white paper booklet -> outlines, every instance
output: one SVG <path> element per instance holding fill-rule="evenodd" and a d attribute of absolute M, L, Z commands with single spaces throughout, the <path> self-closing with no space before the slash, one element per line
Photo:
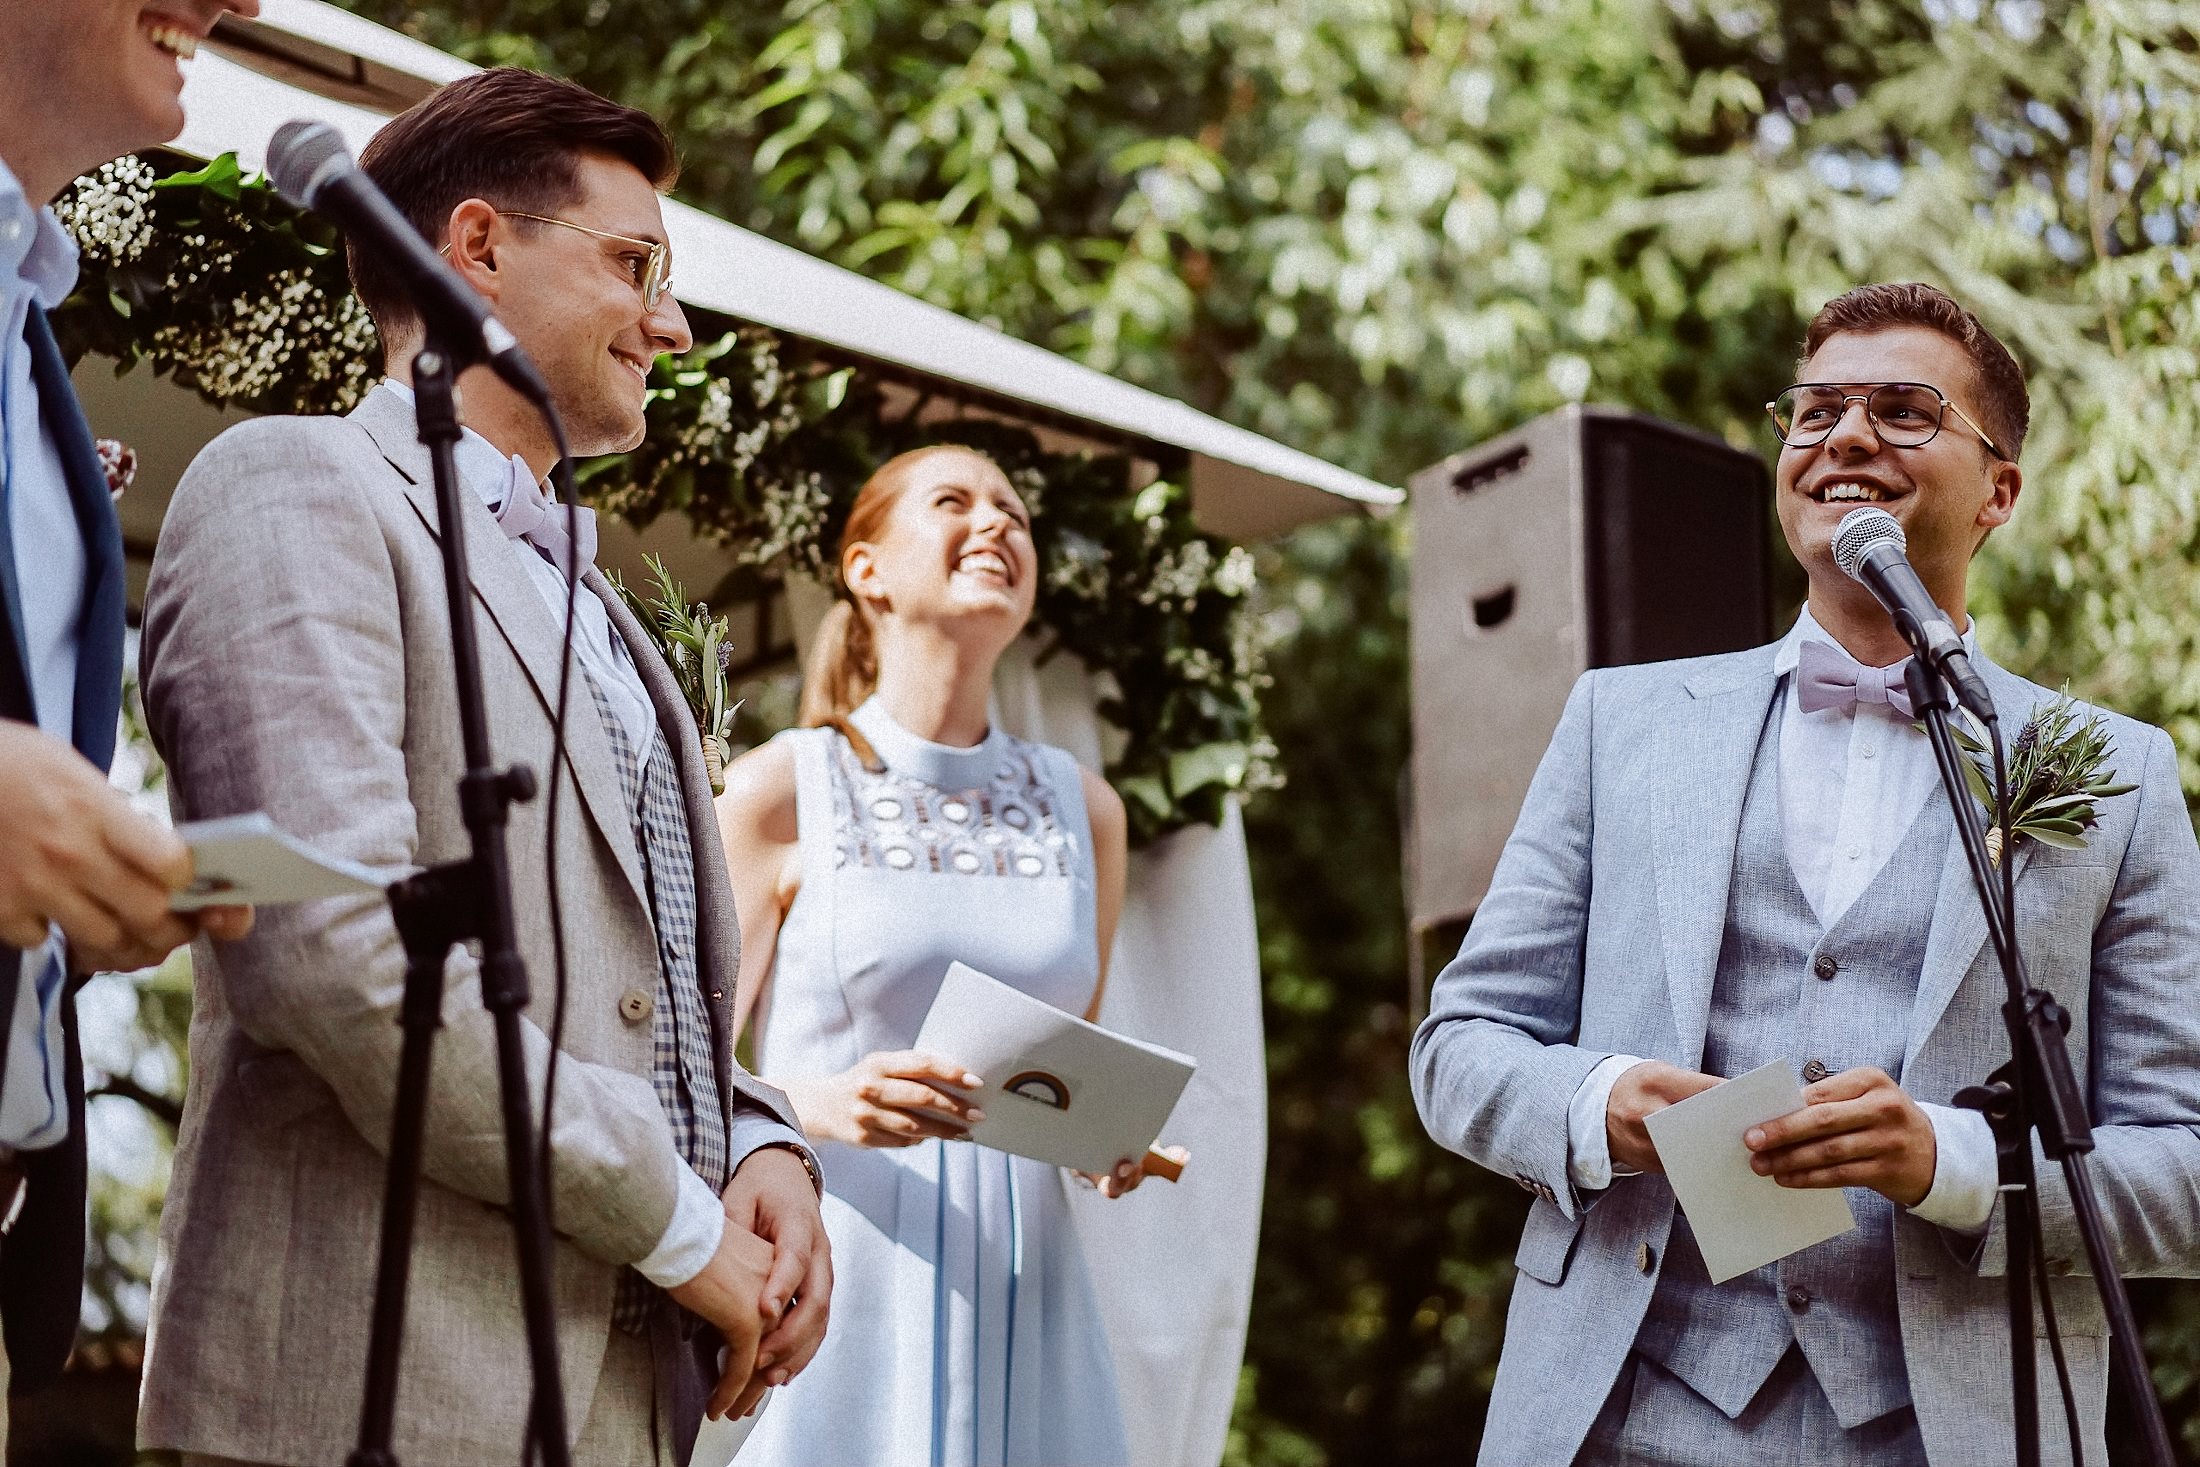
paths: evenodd
<path fill-rule="evenodd" d="M 379 891 L 388 884 L 373 871 L 354 862 L 323 854 L 277 828 L 267 813 L 256 813 L 181 824 L 175 830 L 192 852 L 196 879 L 170 900 L 172 910 L 188 911 L 219 904 L 270 906 L 356 892 Z"/>
<path fill-rule="evenodd" d="M 771 1403 L 774 1392 L 767 1388 L 753 1411 L 747 1417 L 711 1419 L 706 1416 L 701 1423 L 698 1435 L 690 1453 L 690 1467 L 729 1467 Z M 722 1370 L 725 1351 L 720 1351 L 720 1366 Z"/>
<path fill-rule="evenodd" d="M 976 1099 L 986 1118 L 971 1128 L 969 1140 L 1006 1152 L 1090 1172 L 1106 1172 L 1122 1159 L 1140 1157 L 1158 1137 L 1197 1065 L 1193 1058 L 1106 1030 L 957 962 L 950 967 L 913 1047 L 964 1066 L 986 1082 Z"/>
<path fill-rule="evenodd" d="M 1742 1138 L 1749 1127 L 1802 1108 L 1801 1088 L 1792 1060 L 1780 1059 L 1649 1115 L 1645 1123 L 1668 1179 L 1696 1237 L 1712 1283 L 1718 1284 L 1853 1229 L 1857 1225 L 1844 1193 L 1838 1188 L 1790 1189 L 1750 1169 L 1751 1154 Z"/>

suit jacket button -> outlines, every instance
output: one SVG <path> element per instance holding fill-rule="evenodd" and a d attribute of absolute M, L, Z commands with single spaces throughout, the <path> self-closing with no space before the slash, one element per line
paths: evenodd
<path fill-rule="evenodd" d="M 1839 969 L 1839 963 L 1829 955 L 1821 954 L 1813 962 L 1813 972 L 1818 979 L 1829 980 L 1835 977 Z"/>
<path fill-rule="evenodd" d="M 1812 1300 L 1812 1296 L 1808 1290 L 1798 1285 L 1786 1290 L 1785 1299 L 1787 1306 L 1796 1313 L 1805 1312 Z"/>
<path fill-rule="evenodd" d="M 1655 1250 L 1646 1242 L 1639 1242 L 1636 1252 L 1635 1260 L 1638 1271 L 1646 1275 L 1652 1272 L 1656 1259 Z"/>
<path fill-rule="evenodd" d="M 1801 1076 L 1805 1083 L 1815 1083 L 1824 1079 L 1831 1073 L 1828 1068 L 1821 1060 L 1814 1058 L 1807 1061 L 1802 1067 Z"/>
<path fill-rule="evenodd" d="M 639 987 L 627 989 L 618 1000 L 618 1008 L 622 1017 L 631 1022 L 638 1023 L 647 1019 L 652 1015 L 654 1008 L 653 996 Z"/>

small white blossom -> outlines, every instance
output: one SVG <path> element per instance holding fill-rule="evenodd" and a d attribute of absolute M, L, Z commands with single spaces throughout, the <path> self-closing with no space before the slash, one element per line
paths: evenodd
<path fill-rule="evenodd" d="M 1225 595 L 1237 597 L 1248 593 L 1255 585 L 1255 562 L 1252 553 L 1243 546 L 1232 546 L 1214 573 L 1213 583 L 1216 589 Z"/>
<path fill-rule="evenodd" d="M 126 155 L 104 165 L 55 202 L 55 215 L 78 242 L 88 261 L 127 265 L 141 256 L 155 237 L 152 216 L 154 170 L 140 158 Z"/>

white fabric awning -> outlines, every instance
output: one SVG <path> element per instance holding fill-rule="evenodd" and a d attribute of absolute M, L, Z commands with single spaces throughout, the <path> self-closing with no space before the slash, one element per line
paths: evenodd
<path fill-rule="evenodd" d="M 1403 502 L 1402 492 L 1074 362 L 684 205 L 671 203 L 666 216 L 678 263 L 674 292 L 685 302 L 807 339 L 1108 436 L 1167 445 L 1189 453 L 1195 508 L 1203 527 L 1236 540 L 1260 538 L 1351 507 L 1385 508 Z M 257 23 L 226 19 L 189 70 L 184 101 L 189 122 L 175 146 L 202 159 L 233 151 L 247 167 L 259 168 L 274 130 L 292 117 L 314 117 L 340 129 L 357 151 L 389 115 L 475 68 L 433 48 L 315 0 L 265 0 Z"/>

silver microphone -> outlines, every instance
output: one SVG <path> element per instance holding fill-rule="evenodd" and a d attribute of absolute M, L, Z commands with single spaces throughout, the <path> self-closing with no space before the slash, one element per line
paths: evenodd
<path fill-rule="evenodd" d="M 1883 508 L 1863 507 L 1849 512 L 1839 523 L 1833 539 L 1833 557 L 1841 571 L 1867 588 L 1886 610 L 1911 649 L 1938 670 L 1966 708 L 1986 722 L 1996 718 L 1990 693 L 1972 666 L 1960 636 L 1906 558 L 1906 538 L 1898 521 Z"/>

